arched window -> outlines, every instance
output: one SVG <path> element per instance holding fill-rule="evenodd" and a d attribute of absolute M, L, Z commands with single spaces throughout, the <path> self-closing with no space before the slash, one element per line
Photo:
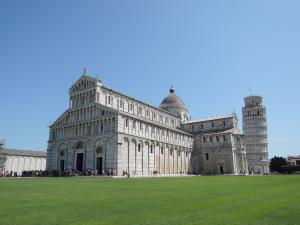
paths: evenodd
<path fill-rule="evenodd" d="M 210 154 L 206 153 L 206 158 L 207 162 L 209 159 L 209 155 Z"/>
<path fill-rule="evenodd" d="M 139 142 L 138 147 L 138 152 L 142 151 L 141 150 L 141 144 Z"/>

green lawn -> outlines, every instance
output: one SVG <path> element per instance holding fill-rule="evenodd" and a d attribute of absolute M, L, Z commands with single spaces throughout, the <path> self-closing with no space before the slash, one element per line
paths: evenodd
<path fill-rule="evenodd" d="M 120 224 L 185 224 L 221 224 L 225 225 L 242 224 L 265 224 L 269 225 L 300 224 L 300 176 L 296 175 L 289 176 L 259 176 L 255 177 L 223 176 L 192 177 L 155 178 L 119 179 L 77 178 L 36 178 L 4 179 L 0 180 L 0 224 L 9 225 L 33 225 L 56 224 L 60 225 L 67 224 L 74 225 L 111 224 L 115 225 Z"/>

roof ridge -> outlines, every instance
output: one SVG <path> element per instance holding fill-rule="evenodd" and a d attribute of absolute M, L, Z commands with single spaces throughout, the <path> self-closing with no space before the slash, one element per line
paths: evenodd
<path fill-rule="evenodd" d="M 184 123 L 193 123 L 203 121 L 208 121 L 218 119 L 227 118 L 237 116 L 233 113 L 231 114 L 225 114 L 221 115 L 209 116 L 196 119 L 191 120 Z"/>
<path fill-rule="evenodd" d="M 47 156 L 47 152 L 45 151 L 41 151 L 27 150 L 11 149 L 6 149 L 8 148 L 4 149 L 3 153 L 5 154 L 21 156 L 26 156 L 41 157 L 45 157 Z"/>
<path fill-rule="evenodd" d="M 140 103 L 147 105 L 147 106 L 155 108 L 157 110 L 161 111 L 174 117 L 178 117 L 177 118 L 179 117 L 163 109 L 158 106 L 153 105 L 144 101 L 145 100 L 140 100 L 134 97 L 129 96 L 129 95 L 112 88 L 108 87 L 105 85 L 102 86 L 102 87 L 116 93 L 129 98 Z"/>
<path fill-rule="evenodd" d="M 46 152 L 46 150 L 36 150 L 22 149 L 7 148 L 3 149 L 9 151 L 20 151 L 35 152 Z"/>

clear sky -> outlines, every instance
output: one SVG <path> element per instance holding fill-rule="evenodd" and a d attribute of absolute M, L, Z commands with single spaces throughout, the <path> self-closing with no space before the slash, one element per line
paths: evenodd
<path fill-rule="evenodd" d="M 1 0 L 0 5 L 0 137 L 6 139 L 6 147 L 23 149 L 46 150 L 48 135 L 47 125 L 68 108 L 68 87 L 82 75 L 83 67 L 87 67 L 89 75 L 95 76 L 98 72 L 105 85 L 152 104 L 159 105 L 172 83 L 177 93 L 185 102 L 193 119 L 214 115 L 229 114 L 235 111 L 239 117 L 241 129 L 241 113 L 244 96 L 249 95 L 249 87 L 253 94 L 262 95 L 267 108 L 270 157 L 277 155 L 283 156 L 300 154 L 300 87 L 300 1 L 253 0 L 249 1 L 172 0 L 94 1 L 57 0 L 45 1 L 27 1 Z"/>

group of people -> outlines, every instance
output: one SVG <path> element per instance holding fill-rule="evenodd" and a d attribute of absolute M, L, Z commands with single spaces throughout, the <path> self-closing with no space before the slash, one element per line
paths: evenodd
<path fill-rule="evenodd" d="M 0 178 L 11 177 L 57 177 L 78 176 L 116 176 L 118 171 L 110 169 L 107 169 L 102 171 L 94 170 L 85 170 L 81 171 L 75 170 L 67 170 L 63 171 L 57 170 L 45 170 L 43 171 L 39 170 L 35 170 L 18 172 L 0 171 Z"/>
<path fill-rule="evenodd" d="M 4 171 L 0 172 L 0 178 L 9 177 L 45 177 L 50 175 L 50 171 L 34 170 L 32 170 L 30 171 L 15 172 L 11 171 Z"/>
<path fill-rule="evenodd" d="M 117 174 L 116 170 L 108 169 L 102 171 L 96 170 L 86 170 L 80 171 L 76 170 L 72 170 L 56 171 L 58 173 L 57 176 L 116 176 Z"/>

